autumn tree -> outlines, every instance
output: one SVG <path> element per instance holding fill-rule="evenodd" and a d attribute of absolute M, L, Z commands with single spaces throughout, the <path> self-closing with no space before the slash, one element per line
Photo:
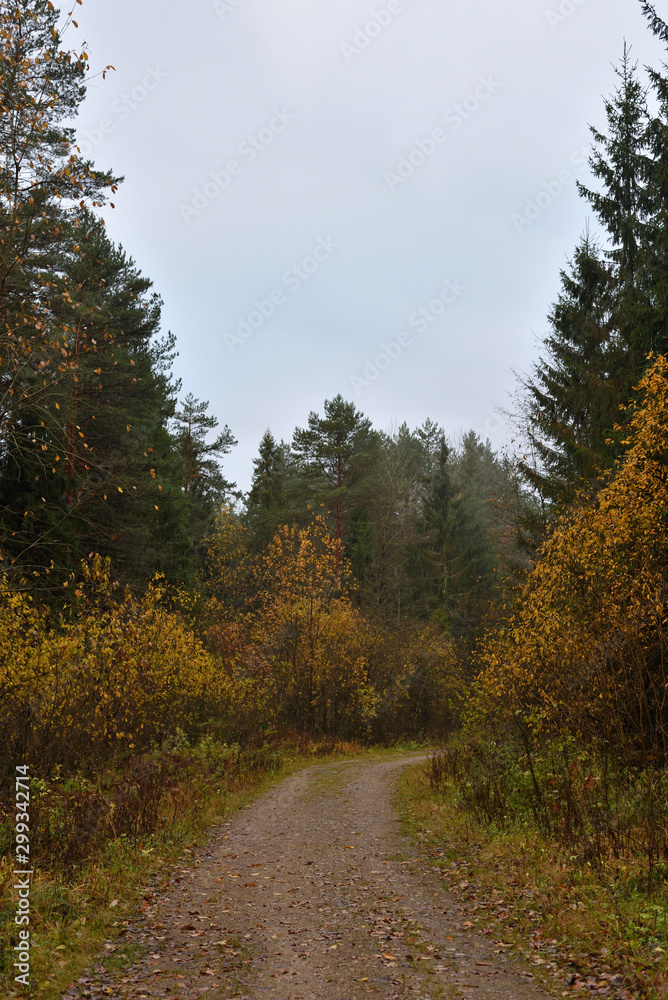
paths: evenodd
<path fill-rule="evenodd" d="M 368 625 L 350 600 L 347 584 L 348 568 L 336 539 L 332 538 L 323 517 L 315 517 L 309 526 L 301 529 L 288 526 L 281 528 L 257 563 L 258 605 L 251 629 L 254 645 L 254 661 L 267 687 L 271 690 L 279 721 L 285 725 L 296 725 L 312 732 L 343 732 L 351 735 L 364 731 L 375 714 L 375 699 L 368 675 L 368 659 L 372 646 L 372 636 Z"/>

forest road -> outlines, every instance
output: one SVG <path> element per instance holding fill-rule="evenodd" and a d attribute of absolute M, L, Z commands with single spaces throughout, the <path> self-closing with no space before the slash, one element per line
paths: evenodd
<path fill-rule="evenodd" d="M 143 998 L 305 1000 L 357 1000 L 361 998 L 451 998 L 534 1000 L 547 995 L 522 975 L 523 969 L 496 952 L 492 940 L 464 927 L 467 917 L 443 887 L 438 871 L 421 862 L 418 845 L 400 834 L 393 796 L 402 769 L 421 758 L 406 756 L 319 764 L 288 777 L 215 831 L 207 844 L 194 853 L 194 866 L 177 868 L 147 895 L 141 918 L 131 921 L 126 938 L 148 948 L 147 955 L 115 977 L 102 965 L 65 995 L 66 1000 L 103 997 L 130 1000 Z"/>

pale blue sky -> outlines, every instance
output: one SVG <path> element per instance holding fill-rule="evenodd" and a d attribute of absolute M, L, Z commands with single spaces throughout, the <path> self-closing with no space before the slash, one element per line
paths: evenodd
<path fill-rule="evenodd" d="M 613 69 L 627 38 L 639 63 L 659 63 L 663 53 L 646 28 L 635 0 L 476 0 L 457 5 L 437 0 L 310 0 L 159 0 L 85 0 L 76 15 L 97 69 L 111 62 L 117 71 L 93 83 L 80 117 L 79 136 L 99 164 L 127 177 L 106 217 L 111 236 L 125 246 L 165 300 L 164 322 L 178 337 L 177 373 L 240 440 L 225 469 L 245 489 L 259 440 L 267 426 L 283 438 L 337 392 L 356 402 L 379 428 L 434 418 L 452 435 L 473 427 L 500 447 L 511 435 L 493 416 L 515 384 L 510 368 L 529 368 L 563 267 L 588 219 L 572 179 L 587 179 L 588 123 L 604 126 L 602 97 L 614 87 Z"/>

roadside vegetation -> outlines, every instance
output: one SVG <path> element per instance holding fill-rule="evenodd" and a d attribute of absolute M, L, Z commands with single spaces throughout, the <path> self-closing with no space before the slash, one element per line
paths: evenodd
<path fill-rule="evenodd" d="M 622 857 L 611 856 L 597 864 L 585 860 L 560 840 L 546 835 L 530 820 L 513 817 L 494 824 L 468 811 L 453 783 L 444 779 L 441 759 L 437 755 L 429 768 L 411 768 L 404 778 L 397 798 L 406 831 L 420 843 L 425 863 L 441 871 L 444 888 L 453 894 L 463 911 L 461 927 L 465 930 L 490 936 L 498 953 L 520 960 L 528 971 L 527 976 L 556 996 L 633 998 L 665 996 L 668 980 L 668 906 L 663 886 L 648 894 L 643 854 L 631 852 Z M 467 747 L 452 747 L 451 751 L 466 752 Z"/>

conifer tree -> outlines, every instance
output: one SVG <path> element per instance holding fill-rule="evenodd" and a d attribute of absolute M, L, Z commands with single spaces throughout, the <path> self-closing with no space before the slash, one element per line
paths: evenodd
<path fill-rule="evenodd" d="M 246 499 L 245 521 L 249 529 L 251 547 L 257 551 L 263 550 L 272 538 L 280 525 L 296 520 L 301 524 L 303 519 L 302 513 L 292 501 L 295 488 L 295 470 L 289 446 L 283 442 L 278 443 L 268 429 L 261 439 L 258 457 L 253 460 L 253 472 L 251 488 Z"/>
<path fill-rule="evenodd" d="M 185 539 L 178 540 L 178 513 L 174 505 L 180 490 L 167 423 L 174 411 L 174 394 L 179 387 L 172 382 L 173 337 L 158 341 L 161 302 L 151 291 L 151 282 L 143 277 L 123 251 L 112 244 L 99 218 L 83 210 L 78 218 L 79 251 L 73 254 L 63 246 L 56 256 L 57 281 L 75 290 L 77 297 L 63 296 L 54 304 L 53 317 L 64 329 L 61 341 L 75 370 L 75 378 L 53 381 L 29 408 L 23 406 L 23 421 L 29 414 L 36 442 L 32 450 L 10 457 L 0 473 L 0 518 L 6 555 L 25 568 L 54 562 L 68 571 L 92 549 L 112 558 L 117 575 L 138 587 L 157 569 L 171 572 L 175 549 L 183 548 Z"/>
<path fill-rule="evenodd" d="M 608 135 L 591 126 L 590 130 L 595 144 L 590 159 L 591 172 L 602 184 L 601 190 L 594 190 L 578 182 L 578 191 L 588 201 L 608 235 L 611 245 L 607 255 L 614 264 L 619 293 L 618 309 L 626 305 L 629 323 L 635 320 L 631 306 L 634 294 L 639 292 L 643 275 L 643 252 L 647 237 L 647 222 L 651 212 L 651 201 L 647 187 L 651 169 L 648 145 L 647 87 L 641 84 L 637 75 L 637 64 L 631 64 L 629 48 L 625 42 L 622 62 L 614 71 L 621 82 L 613 96 L 604 102 L 608 128 Z"/>
<path fill-rule="evenodd" d="M 41 530 L 50 532 L 61 517 L 45 518 L 42 509 L 51 493 L 46 481 L 54 466 L 46 452 L 45 434 L 64 454 L 67 433 L 54 408 L 58 398 L 75 393 L 82 354 L 91 348 L 78 339 L 77 330 L 62 319 L 63 308 L 76 303 L 77 291 L 63 258 L 72 263 L 82 251 L 79 236 L 79 215 L 86 206 L 101 208 L 108 191 L 114 192 L 117 181 L 111 174 L 98 172 L 78 155 L 73 129 L 63 123 L 74 118 L 84 94 L 89 56 L 63 50 L 57 12 L 48 0 L 12 0 L 0 6 L 0 510 L 22 519 L 20 526 L 1 525 L 0 545 L 6 550 L 5 567 L 27 558 L 26 570 L 34 563 Z M 34 489 L 34 502 L 19 513 L 12 503 L 29 494 Z"/>
<path fill-rule="evenodd" d="M 360 485 L 369 472 L 378 438 L 372 430 L 370 421 L 340 395 L 324 404 L 324 417 L 311 411 L 306 429 L 297 428 L 294 433 L 292 448 L 298 462 L 310 484 L 312 504 L 316 506 L 323 504 L 330 511 L 340 560 L 342 541 L 347 534 L 353 510 L 359 505 Z"/>
<path fill-rule="evenodd" d="M 621 390 L 619 374 L 610 369 L 615 345 L 615 283 L 613 274 L 590 236 L 585 234 L 568 269 L 561 272 L 561 293 L 549 316 L 551 332 L 544 342 L 543 354 L 525 385 L 526 416 L 529 441 L 537 461 L 522 460 L 520 468 L 528 483 L 552 506 L 570 502 L 574 488 L 584 481 L 595 483 L 601 466 L 609 465 L 610 457 L 606 443 L 618 418 Z"/>
<path fill-rule="evenodd" d="M 211 442 L 206 439 L 219 427 L 219 421 L 208 412 L 209 402 L 199 400 L 189 393 L 174 416 L 172 425 L 174 443 L 180 462 L 185 515 L 192 546 L 197 554 L 211 526 L 217 510 L 234 496 L 238 498 L 235 485 L 225 480 L 220 461 L 237 443 L 227 425 Z"/>
<path fill-rule="evenodd" d="M 600 472 L 610 467 L 620 450 L 612 443 L 621 405 L 627 402 L 643 369 L 650 340 L 645 333 L 650 312 L 647 244 L 653 226 L 653 209 L 650 187 L 652 168 L 648 148 L 646 89 L 640 82 L 626 45 L 622 61 L 616 72 L 620 82 L 612 97 L 605 101 L 607 133 L 591 128 L 594 144 L 590 161 L 592 172 L 601 185 L 596 190 L 579 183 L 580 193 L 590 204 L 607 237 L 608 245 L 602 250 L 586 231 L 567 269 L 561 272 L 561 293 L 549 316 L 550 332 L 544 342 L 542 356 L 524 386 L 524 407 L 531 460 L 523 459 L 519 467 L 525 479 L 544 501 L 548 511 L 567 505 L 584 484 L 596 489 Z M 540 535 L 539 522 L 534 516 L 528 535 Z"/>
<path fill-rule="evenodd" d="M 452 450 L 448 444 L 444 434 L 441 430 L 435 447 L 429 447 L 424 435 L 419 431 L 423 444 L 426 463 L 425 492 L 423 507 L 424 533 L 424 545 L 430 567 L 430 596 L 432 607 L 443 607 L 449 599 L 449 561 L 451 557 L 449 546 L 451 527 L 452 506 L 455 493 L 452 480 Z"/>
<path fill-rule="evenodd" d="M 466 616 L 470 625 L 481 617 L 482 611 L 491 598 L 497 583 L 496 571 L 499 565 L 502 542 L 496 526 L 499 520 L 496 503 L 507 484 L 506 472 L 498 462 L 488 442 L 483 443 L 472 430 L 465 436 L 455 461 L 452 476 L 454 491 L 450 524 L 450 585 L 456 594 L 456 602 L 460 617 Z"/>
<path fill-rule="evenodd" d="M 668 352 L 668 67 L 664 64 L 661 71 L 648 67 L 651 87 L 659 109 L 651 117 L 648 132 L 648 139 L 651 152 L 651 160 L 648 178 L 648 194 L 651 215 L 647 242 L 645 267 L 648 306 L 639 324 L 638 339 L 638 352 L 641 356 L 642 368 L 646 367 L 647 352 L 664 353 Z M 668 49 L 668 26 L 657 14 L 653 5 L 641 1 L 641 8 L 648 20 L 653 34 L 664 42 Z"/>
<path fill-rule="evenodd" d="M 424 471 L 424 453 L 422 445 L 404 423 L 395 433 L 379 435 L 376 455 L 362 486 L 347 552 L 361 586 L 362 598 L 388 623 L 398 624 L 408 617 L 417 616 L 422 608 L 425 576 L 429 572 L 420 543 L 420 509 Z"/>

